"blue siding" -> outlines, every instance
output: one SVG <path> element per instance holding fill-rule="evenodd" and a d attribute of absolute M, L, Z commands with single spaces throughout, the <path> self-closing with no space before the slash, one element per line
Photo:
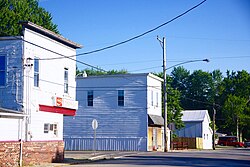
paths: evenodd
<path fill-rule="evenodd" d="M 142 137 L 140 138 L 114 138 L 116 137 L 110 138 L 101 138 L 97 137 L 96 140 L 96 146 L 95 150 L 110 151 L 148 151 L 145 149 L 147 145 L 146 141 L 147 139 Z M 94 150 L 94 138 L 88 138 L 84 137 L 86 138 L 64 138 L 65 144 L 65 150 Z"/>
<path fill-rule="evenodd" d="M 23 74 L 22 57 L 23 49 L 22 51 L 23 43 L 21 40 L 0 40 L 0 55 L 2 55 L 6 56 L 6 81 L 5 86 L 0 86 L 0 107 L 2 108 L 13 109 L 11 110 L 21 111 L 22 107 L 20 103 L 22 102 L 23 96 Z"/>
<path fill-rule="evenodd" d="M 174 132 L 180 137 L 198 137 L 202 138 L 202 122 L 184 122 L 185 126 L 184 128 L 180 129 L 181 130 Z"/>
<path fill-rule="evenodd" d="M 96 150 L 109 150 L 132 151 L 147 151 L 147 129 L 148 125 L 147 120 L 148 119 L 147 112 L 147 94 L 146 75 L 135 78 L 100 78 L 90 79 L 86 78 L 81 80 L 77 80 L 77 93 L 76 98 L 79 103 L 79 109 L 78 109 L 75 117 L 64 117 L 64 132 L 65 150 L 93 150 L 94 133 L 92 126 L 92 120 L 95 119 L 98 121 L 98 127 L 96 131 Z M 87 90 L 93 90 L 94 94 L 94 106 L 87 106 Z M 118 106 L 118 90 L 124 90 L 124 106 Z"/>
<path fill-rule="evenodd" d="M 147 145 L 146 141 L 147 135 L 147 118 L 144 110 L 140 109 L 129 109 L 121 111 L 122 110 L 105 109 L 95 111 L 91 110 L 77 110 L 77 116 L 73 117 L 64 117 L 64 128 L 65 150 L 88 150 L 92 149 L 93 145 L 94 132 L 92 128 L 92 120 L 95 119 L 98 121 L 98 127 L 96 130 L 97 145 L 98 150 L 127 150 L 134 151 L 141 150 L 146 151 Z"/>

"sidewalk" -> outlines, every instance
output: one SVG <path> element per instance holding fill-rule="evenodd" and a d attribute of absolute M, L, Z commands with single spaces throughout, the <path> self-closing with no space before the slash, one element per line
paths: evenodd
<path fill-rule="evenodd" d="M 65 155 L 64 162 L 60 163 L 46 163 L 38 165 L 34 165 L 34 167 L 54 167 L 69 166 L 75 164 L 80 164 L 87 163 L 100 160 L 109 159 L 115 159 L 131 155 L 137 154 L 140 152 L 126 151 L 95 151 L 97 152 L 89 151 L 65 151 Z"/>

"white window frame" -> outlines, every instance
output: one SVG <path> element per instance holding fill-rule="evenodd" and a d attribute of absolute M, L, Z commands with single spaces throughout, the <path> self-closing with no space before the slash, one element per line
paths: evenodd
<path fill-rule="evenodd" d="M 154 106 L 154 98 L 153 94 L 154 94 L 153 90 L 151 90 L 151 106 Z"/>
<path fill-rule="evenodd" d="M 44 123 L 44 133 L 47 134 L 51 134 L 56 137 L 58 136 L 58 123 Z"/>
<path fill-rule="evenodd" d="M 64 68 L 64 93 L 69 93 L 69 91 L 68 86 L 69 88 L 68 83 L 69 79 L 68 78 L 69 74 L 68 76 L 69 69 L 68 68 Z"/>
<path fill-rule="evenodd" d="M 35 87 L 39 87 L 39 70 L 40 72 L 39 65 L 39 59 L 38 58 L 34 58 L 34 85 Z"/>
<path fill-rule="evenodd" d="M 160 93 L 156 92 L 156 107 L 159 107 L 159 94 Z"/>

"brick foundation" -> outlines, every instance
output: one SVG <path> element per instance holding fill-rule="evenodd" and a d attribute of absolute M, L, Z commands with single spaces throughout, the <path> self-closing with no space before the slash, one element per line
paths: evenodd
<path fill-rule="evenodd" d="M 23 160 L 22 165 L 31 165 L 43 163 L 58 162 L 62 162 L 64 158 L 64 142 L 62 141 L 30 141 L 28 142 L 23 142 L 22 151 L 22 157 L 23 155 L 22 162 Z M 0 142 L 0 166 L 2 167 L 13 166 L 19 166 L 21 142 L 13 142 L 4 141 Z"/>

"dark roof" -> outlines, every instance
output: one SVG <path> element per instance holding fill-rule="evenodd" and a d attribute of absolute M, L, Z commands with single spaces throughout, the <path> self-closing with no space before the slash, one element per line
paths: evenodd
<path fill-rule="evenodd" d="M 22 21 L 19 23 L 23 25 L 22 26 L 29 29 L 39 33 L 48 37 L 59 42 L 68 46 L 75 49 L 80 48 L 82 48 L 82 45 L 76 43 L 67 39 L 62 36 L 51 31 L 42 27 L 31 22 L 26 21 Z"/>
<path fill-rule="evenodd" d="M 162 116 L 148 114 L 148 125 L 158 125 L 163 126 L 164 124 L 164 120 Z"/>

